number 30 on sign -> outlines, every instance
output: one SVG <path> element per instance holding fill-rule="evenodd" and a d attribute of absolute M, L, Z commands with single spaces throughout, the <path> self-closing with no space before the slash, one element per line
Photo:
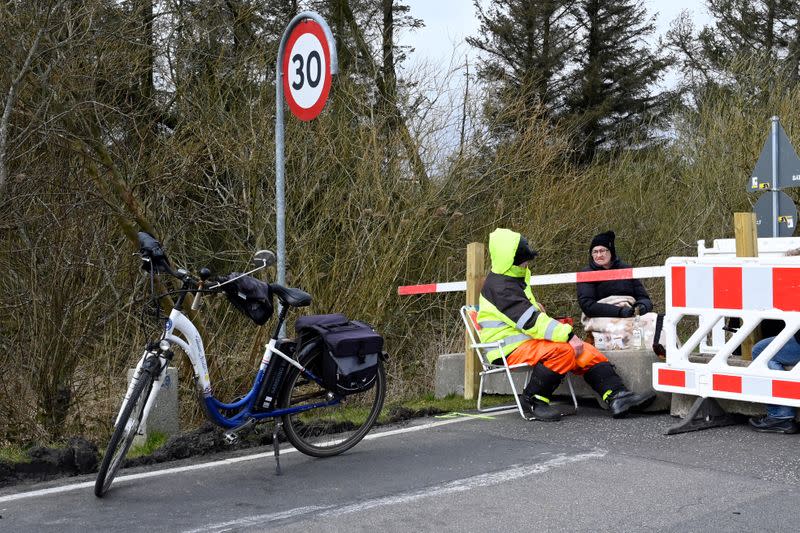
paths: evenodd
<path fill-rule="evenodd" d="M 282 61 L 284 93 L 289 107 L 293 114 L 303 121 L 310 121 L 319 115 L 325 104 L 330 90 L 331 76 L 329 45 L 321 26 L 313 20 L 304 20 L 293 29 L 287 41 Z"/>

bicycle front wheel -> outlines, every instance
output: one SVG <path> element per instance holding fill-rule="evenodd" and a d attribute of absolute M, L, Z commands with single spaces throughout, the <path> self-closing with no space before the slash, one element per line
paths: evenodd
<path fill-rule="evenodd" d="M 139 381 L 132 390 L 131 395 L 120 416 L 102 460 L 95 484 L 94 492 L 97 497 L 102 497 L 108 490 L 130 447 L 141 423 L 143 410 L 152 389 L 153 377 L 150 372 L 145 370 L 141 374 Z"/>
<path fill-rule="evenodd" d="M 295 448 L 305 454 L 316 457 L 328 457 L 340 454 L 356 445 L 368 432 L 376 421 L 384 402 L 386 387 L 386 377 L 382 362 L 379 358 L 376 384 L 369 390 L 344 397 L 337 404 L 292 414 L 283 415 L 284 430 L 289 441 Z M 329 391 L 319 384 L 303 375 L 295 366 L 290 368 L 279 404 L 281 408 L 305 405 L 321 402 L 327 399 Z M 321 351 L 315 350 L 303 364 L 309 368 L 320 368 Z"/>

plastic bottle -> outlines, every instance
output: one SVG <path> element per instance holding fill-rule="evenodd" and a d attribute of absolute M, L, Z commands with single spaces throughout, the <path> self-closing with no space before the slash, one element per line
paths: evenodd
<path fill-rule="evenodd" d="M 632 348 L 637 349 L 643 349 L 643 332 L 641 326 L 641 322 L 638 307 L 635 311 L 634 322 L 632 336 Z"/>

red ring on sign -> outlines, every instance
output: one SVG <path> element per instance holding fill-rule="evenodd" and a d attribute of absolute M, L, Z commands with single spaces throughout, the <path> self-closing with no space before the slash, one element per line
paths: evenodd
<path fill-rule="evenodd" d="M 330 63 L 330 46 L 322 28 L 317 22 L 311 19 L 306 19 L 297 24 L 290 35 L 286 44 L 282 66 L 283 90 L 287 104 L 293 114 L 303 121 L 309 121 L 317 117 L 325 106 L 329 93 L 332 79 Z M 289 65 L 289 58 L 292 48 L 297 40 L 307 32 L 317 37 L 322 46 L 325 66 L 325 73 L 322 90 L 315 104 L 308 108 L 301 107 L 294 99 L 289 86 L 289 80 L 286 75 Z"/>

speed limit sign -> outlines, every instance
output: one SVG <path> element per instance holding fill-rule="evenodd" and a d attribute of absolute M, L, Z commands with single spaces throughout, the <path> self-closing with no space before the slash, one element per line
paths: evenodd
<path fill-rule="evenodd" d="M 310 121 L 319 115 L 325 104 L 330 90 L 331 80 L 331 65 L 328 41 L 320 24 L 313 20 L 308 19 L 302 21 L 295 26 L 288 38 L 282 60 L 283 80 L 283 87 L 288 106 L 294 115 L 304 121 Z"/>
<path fill-rule="evenodd" d="M 318 116 L 324 107 L 330 91 L 332 76 L 338 74 L 338 59 L 333 35 L 326 21 L 318 14 L 312 11 L 304 11 L 294 16 L 283 33 L 276 58 L 275 78 L 275 194 L 277 261 L 277 280 L 280 285 L 286 285 L 285 211 L 284 110 L 284 97 L 292 113 L 303 121 L 309 121 Z M 280 335 L 285 336 L 285 326 L 281 325 Z"/>

